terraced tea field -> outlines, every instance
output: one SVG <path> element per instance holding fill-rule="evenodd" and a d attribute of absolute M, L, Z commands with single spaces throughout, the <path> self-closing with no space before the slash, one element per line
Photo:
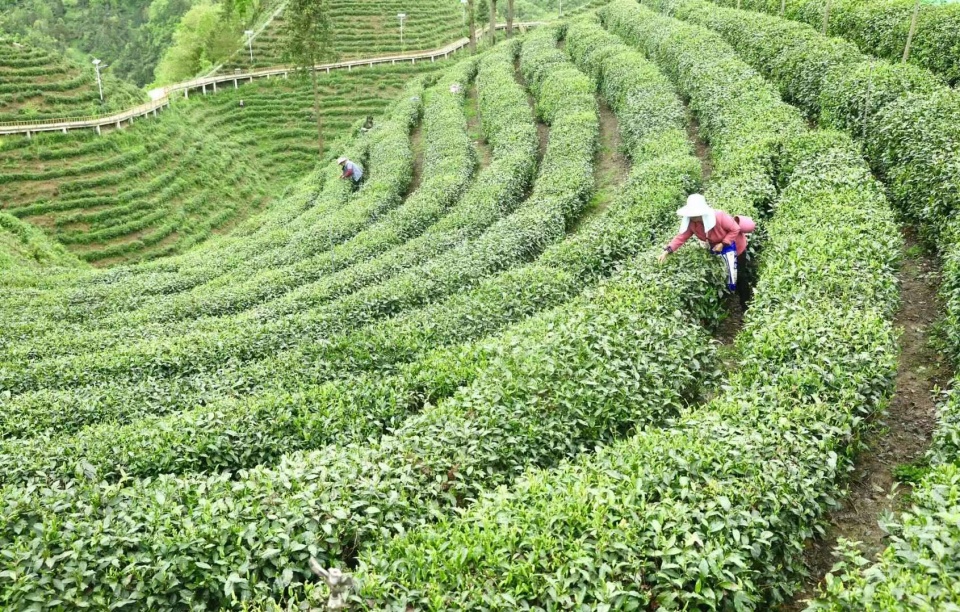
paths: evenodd
<path fill-rule="evenodd" d="M 451 61 L 323 74 L 322 110 L 331 150 L 317 159 L 311 98 L 304 82 L 276 79 L 177 102 L 159 117 L 102 135 L 53 135 L 0 142 L 0 464 L 0 603 L 2 609 L 301 610 L 952 609 L 960 605 L 960 453 L 954 392 L 937 414 L 938 387 L 958 347 L 957 187 L 960 182 L 960 96 L 938 76 L 910 63 L 890 63 L 798 22 L 696 0 L 611 0 Z M 758 222 L 746 255 L 757 280 L 749 303 L 729 296 L 720 262 L 692 243 L 659 262 L 688 194 L 700 192 L 715 207 Z M 360 3 L 355 52 L 379 52 L 377 15 L 401 8 Z M 339 178 L 339 155 L 363 164 L 366 180 L 357 188 Z M 457 28 L 457 5 L 451 2 L 422 36 Z M 877 526 L 881 509 L 895 521 L 889 538 Z M 909 474 L 910 497 L 891 487 L 900 474 Z M 343 587 L 325 567 L 348 575 Z M 863 548 L 844 540 L 865 533 Z M 846 562 L 831 568 L 834 549 Z"/>
<path fill-rule="evenodd" d="M 39 227 L 84 260 L 104 265 L 178 253 L 262 209 L 276 192 L 317 166 L 317 137 L 309 84 L 293 79 L 260 81 L 205 97 L 201 96 L 177 103 L 159 115 L 98 137 L 95 133 L 42 134 L 33 138 L 8 139 L 0 144 L 0 209 Z M 353 123 L 381 112 L 396 97 L 407 79 L 436 70 L 437 66 L 429 64 L 379 67 L 322 76 L 324 135 L 332 139 L 348 131 Z"/>
<path fill-rule="evenodd" d="M 0 34 L 0 122 L 25 121 L 48 118 L 79 117 L 89 116 L 134 105 L 145 100 L 144 94 L 131 85 L 124 84 L 105 73 L 103 77 L 105 103 L 101 104 L 99 91 L 93 66 L 82 66 L 60 55 L 26 43 L 15 41 Z"/>
<path fill-rule="evenodd" d="M 331 0 L 329 9 L 336 25 L 335 35 L 338 52 L 343 60 L 396 54 L 407 51 L 436 49 L 466 35 L 460 4 L 451 0 L 429 0 L 411 3 L 400 0 Z M 245 70 L 283 65 L 281 40 L 284 22 L 282 14 L 252 41 L 253 59 L 251 63 L 249 48 L 238 50 L 237 54 L 221 68 L 221 72 L 229 73 L 238 68 Z M 405 12 L 403 45 L 400 40 L 400 22 L 396 16 Z"/>

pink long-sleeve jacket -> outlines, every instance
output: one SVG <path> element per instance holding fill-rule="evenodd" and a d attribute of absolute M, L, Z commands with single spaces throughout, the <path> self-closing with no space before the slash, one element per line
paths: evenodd
<path fill-rule="evenodd" d="M 670 252 L 674 252 L 687 241 L 690 237 L 695 236 L 700 240 L 707 242 L 711 248 L 720 243 L 725 245 L 736 244 L 737 255 L 743 254 L 747 246 L 747 239 L 736 219 L 723 211 L 715 210 L 716 223 L 709 233 L 704 231 L 704 224 L 700 218 L 691 219 L 687 230 L 673 238 L 666 249 Z"/>

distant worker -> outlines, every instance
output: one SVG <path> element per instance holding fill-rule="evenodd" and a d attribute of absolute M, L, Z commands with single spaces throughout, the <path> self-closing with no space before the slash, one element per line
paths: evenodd
<path fill-rule="evenodd" d="M 742 307 L 746 307 L 751 297 L 750 279 L 746 261 L 747 235 L 755 231 L 755 222 L 748 217 L 732 216 L 723 211 L 711 208 L 702 194 L 692 194 L 685 205 L 676 212 L 682 219 L 678 235 L 666 246 L 658 261 L 662 264 L 669 255 L 682 246 L 690 237 L 695 236 L 707 245 L 711 252 L 723 258 L 727 274 L 727 285 L 729 290 L 738 292 Z"/>
<path fill-rule="evenodd" d="M 373 127 L 374 120 L 372 115 L 368 115 L 363 126 L 362 126 L 360 131 L 364 133 L 370 131 Z"/>
<path fill-rule="evenodd" d="M 363 169 L 357 164 L 344 157 L 340 157 L 336 162 L 344 169 L 340 180 L 352 179 L 352 184 L 355 191 L 358 188 L 363 178 Z"/>
<path fill-rule="evenodd" d="M 240 108 L 244 108 L 245 104 L 243 99 L 240 99 L 239 102 L 239 106 Z"/>

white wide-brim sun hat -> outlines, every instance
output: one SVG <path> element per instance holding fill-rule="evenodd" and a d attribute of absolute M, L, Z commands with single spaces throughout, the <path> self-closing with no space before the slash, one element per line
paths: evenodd
<path fill-rule="evenodd" d="M 716 216 L 714 211 L 707 203 L 703 195 L 699 194 L 693 194 L 688 197 L 686 205 L 682 207 L 677 211 L 677 215 L 682 218 L 681 222 L 680 233 L 685 232 L 688 228 L 691 217 L 702 217 L 705 231 L 708 232 L 716 225 Z"/>
<path fill-rule="evenodd" d="M 345 157 L 339 157 L 337 161 L 338 164 L 341 165 L 347 161 L 347 158 Z"/>

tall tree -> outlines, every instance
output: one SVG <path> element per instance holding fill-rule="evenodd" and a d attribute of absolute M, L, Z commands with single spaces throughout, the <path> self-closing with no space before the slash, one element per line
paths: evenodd
<path fill-rule="evenodd" d="M 506 22 L 507 26 L 507 37 L 512 39 L 514 32 L 513 33 L 514 10 L 514 0 L 508 0 L 507 7 L 507 18 Z"/>
<path fill-rule="evenodd" d="M 497 0 L 489 0 L 489 30 L 491 45 L 496 43 L 496 39 L 497 5 Z"/>
<path fill-rule="evenodd" d="M 323 126 L 320 111 L 320 101 L 317 72 L 314 67 L 323 62 L 334 62 L 339 58 L 335 48 L 334 30 L 328 0 L 290 0 L 284 15 L 283 53 L 286 60 L 299 69 L 308 71 L 312 81 L 314 108 L 317 124 L 319 151 L 322 157 L 324 150 Z"/>
<path fill-rule="evenodd" d="M 475 54 L 477 49 L 476 36 L 476 17 L 475 0 L 468 0 L 467 5 L 467 9 L 469 21 L 468 25 L 469 27 L 470 50 L 471 54 Z"/>

